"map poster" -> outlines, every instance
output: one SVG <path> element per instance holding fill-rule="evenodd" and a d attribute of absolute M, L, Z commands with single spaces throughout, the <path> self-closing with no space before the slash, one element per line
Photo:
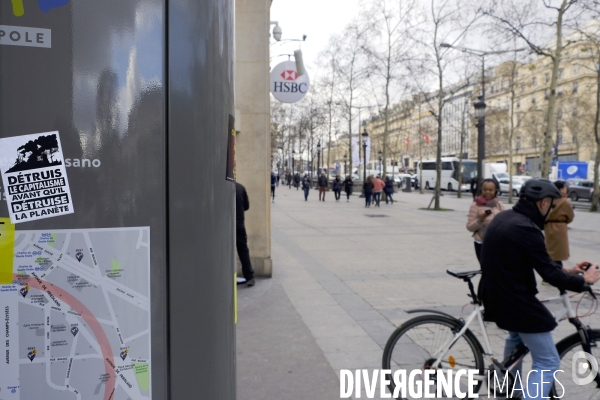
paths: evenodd
<path fill-rule="evenodd" d="M 0 282 L 0 306 L 2 310 L 2 361 L 0 365 L 0 400 L 129 400 L 151 400 L 150 261 L 150 227 L 74 230 L 19 231 L 7 225 L 8 219 L 4 219 L 2 231 L 14 233 L 12 248 L 0 247 L 0 258 L 5 259 L 8 251 L 12 262 L 11 281 L 7 283 Z"/>
<path fill-rule="evenodd" d="M 62 148 L 58 131 L 12 137 L 0 139 L 0 170 L 6 194 L 10 218 L 13 224 L 69 214 L 74 212 L 72 200 L 67 177 Z"/>

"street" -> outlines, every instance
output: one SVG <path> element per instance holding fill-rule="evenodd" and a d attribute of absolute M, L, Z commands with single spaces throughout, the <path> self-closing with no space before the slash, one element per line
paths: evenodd
<path fill-rule="evenodd" d="M 301 191 L 279 186 L 272 209 L 272 246 L 274 278 L 258 279 L 255 287 L 238 286 L 239 321 L 237 327 L 238 397 L 245 399 L 304 399 L 327 400 L 339 398 L 339 369 L 379 369 L 385 342 L 397 326 L 411 317 L 405 310 L 430 307 L 463 318 L 472 311 L 465 283 L 448 275 L 445 270 L 478 270 L 472 239 L 465 227 L 468 209 L 472 200 L 470 193 L 458 200 L 454 194 L 442 196 L 441 205 L 450 211 L 426 211 L 432 194 L 396 193 L 394 205 L 364 208 L 364 200 L 354 194 L 348 204 L 343 194 L 340 202 L 334 202 L 333 192 L 327 192 L 326 202 L 318 202 L 318 191 L 311 190 L 308 202 L 304 201 Z M 576 207 L 575 220 L 570 226 L 571 259 L 567 266 L 581 260 L 600 261 L 600 216 Z M 486 324 L 494 352 L 501 356 L 505 334 L 493 324 Z M 575 332 L 568 323 L 561 323 L 554 333 L 556 339 Z M 540 296 L 557 296 L 554 287 L 538 285 Z M 600 319 L 595 315 L 581 319 L 585 324 L 600 327 Z M 481 339 L 476 327 L 472 330 Z"/>

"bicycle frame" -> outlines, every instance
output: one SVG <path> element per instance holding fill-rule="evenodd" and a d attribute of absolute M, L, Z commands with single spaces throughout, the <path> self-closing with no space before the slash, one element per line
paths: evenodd
<path fill-rule="evenodd" d="M 510 370 L 529 352 L 526 346 L 520 346 L 506 359 L 500 363 L 493 353 L 483 318 L 483 313 L 484 307 L 476 301 L 474 301 L 475 308 L 465 320 L 455 318 L 445 313 L 439 312 L 436 310 L 413 310 L 408 312 L 431 312 L 449 317 L 454 319 L 462 325 L 460 331 L 456 332 L 453 338 L 442 344 L 432 356 L 437 356 L 434 365 L 439 365 L 445 359 L 452 347 L 460 337 L 461 338 L 476 318 L 481 330 L 485 347 L 481 347 L 481 343 L 477 340 L 478 344 L 483 351 L 483 356 L 496 366 L 503 372 Z M 585 327 L 578 319 L 571 305 L 568 294 L 562 290 L 560 296 L 539 300 L 544 303 L 561 300 L 563 306 L 555 315 L 555 319 L 557 323 L 567 318 L 577 329 L 580 333 L 584 332 L 585 337 L 588 338 L 584 345 L 584 350 L 591 353 L 591 348 Z M 487 375 L 477 375 L 473 378 L 483 381 L 487 379 Z"/>

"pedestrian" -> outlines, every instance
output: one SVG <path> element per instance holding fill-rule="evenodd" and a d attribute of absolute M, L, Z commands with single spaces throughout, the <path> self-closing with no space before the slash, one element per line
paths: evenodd
<path fill-rule="evenodd" d="M 478 187 L 477 189 L 478 182 L 478 178 L 477 176 L 473 178 L 472 177 L 470 184 L 470 190 L 474 199 L 476 199 Z"/>
<path fill-rule="evenodd" d="M 363 184 L 363 189 L 365 197 L 365 207 L 370 207 L 374 188 L 373 177 L 369 176 Z"/>
<path fill-rule="evenodd" d="M 378 208 L 380 205 L 381 194 L 385 186 L 385 182 L 382 181 L 379 174 L 373 180 L 372 182 L 374 187 L 373 192 L 373 199 L 375 203 L 375 204 Z"/>
<path fill-rule="evenodd" d="M 280 181 L 280 176 L 279 171 L 276 175 L 276 184 L 278 188 Z"/>
<path fill-rule="evenodd" d="M 548 216 L 548 220 L 544 227 L 546 247 L 551 259 L 562 266 L 562 262 L 568 260 L 570 256 L 568 236 L 568 229 L 567 225 L 573 221 L 574 217 L 573 207 L 567 198 L 567 186 L 565 181 L 559 180 L 553 183 L 560 191 L 562 198 L 554 200 L 554 207 Z"/>
<path fill-rule="evenodd" d="M 386 195 L 386 203 L 387 205 L 390 200 L 392 205 L 394 201 L 393 199 L 394 187 L 394 182 L 389 176 L 385 176 L 385 184 L 384 191 Z"/>
<path fill-rule="evenodd" d="M 349 176 L 348 174 L 343 183 L 345 193 L 346 193 L 347 197 L 347 201 L 348 203 L 353 190 L 353 183 L 352 179 L 350 175 Z"/>
<path fill-rule="evenodd" d="M 302 186 L 303 188 L 305 201 L 307 201 L 308 196 L 310 188 L 310 179 L 308 176 L 308 174 L 305 174 L 303 179 L 302 182 Z"/>
<path fill-rule="evenodd" d="M 336 176 L 332 183 L 332 189 L 334 193 L 335 200 L 339 202 L 341 194 L 342 186 L 342 182 L 339 175 L 336 175 Z"/>
<path fill-rule="evenodd" d="M 274 172 L 272 172 L 271 175 L 271 191 L 272 203 L 274 203 L 275 193 L 276 186 L 277 182 L 277 178 Z"/>
<path fill-rule="evenodd" d="M 325 195 L 328 187 L 328 183 L 327 178 L 324 172 L 322 172 L 318 179 L 319 197 L 319 201 L 325 201 Z"/>
<path fill-rule="evenodd" d="M 414 182 L 413 186 L 415 190 L 419 189 L 419 180 L 417 176 L 414 177 Z"/>
<path fill-rule="evenodd" d="M 255 282 L 254 277 L 254 273 L 251 262 L 247 240 L 247 235 L 245 227 L 245 218 L 244 214 L 250 207 L 248 196 L 245 187 L 236 181 L 236 249 L 242 266 L 242 270 L 245 281 L 240 283 L 245 283 L 249 286 L 254 286 Z"/>
<path fill-rule="evenodd" d="M 294 185 L 298 191 L 299 188 L 301 179 L 300 178 L 300 174 L 298 173 L 297 172 L 294 176 Z"/>
<path fill-rule="evenodd" d="M 292 181 L 292 175 L 289 171 L 286 175 L 286 181 L 289 189 L 291 189 Z"/>
<path fill-rule="evenodd" d="M 490 179 L 485 179 L 482 183 L 482 192 L 481 196 L 476 197 L 470 208 L 466 227 L 468 231 L 473 232 L 473 237 L 476 256 L 479 262 L 481 262 L 481 250 L 484 239 L 485 232 L 489 224 L 497 214 L 505 210 L 504 206 L 499 200 L 497 196 L 499 189 L 497 181 Z"/>

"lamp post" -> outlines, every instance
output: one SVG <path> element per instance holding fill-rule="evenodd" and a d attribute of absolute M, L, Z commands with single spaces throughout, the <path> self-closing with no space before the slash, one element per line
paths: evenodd
<path fill-rule="evenodd" d="M 320 155 L 321 150 L 320 139 L 317 144 L 317 153 L 318 157 L 317 166 L 317 172 L 316 174 L 318 178 L 320 175 Z"/>
<path fill-rule="evenodd" d="M 477 168 L 478 181 L 477 184 L 477 190 L 480 191 L 482 179 L 484 179 L 483 174 L 483 165 L 485 157 L 485 110 L 486 106 L 485 101 L 485 56 L 490 55 L 503 54 L 513 52 L 519 52 L 527 49 L 523 48 L 510 50 L 490 51 L 484 51 L 457 46 L 446 43 L 441 43 L 439 47 L 446 48 L 453 48 L 476 56 L 481 57 L 481 96 L 478 97 L 478 101 L 474 104 L 475 112 L 475 116 L 478 121 L 476 125 L 478 132 L 477 149 L 478 147 Z"/>
<path fill-rule="evenodd" d="M 366 182 L 366 156 L 367 142 L 368 134 L 365 128 L 362 134 L 361 135 L 363 139 L 363 145 L 362 143 L 363 151 L 363 183 Z"/>
<path fill-rule="evenodd" d="M 378 151 L 379 167 L 380 174 L 383 178 L 382 161 L 382 151 Z"/>
<path fill-rule="evenodd" d="M 348 174 L 347 173 L 347 154 L 344 154 L 343 158 L 344 160 L 344 175 Z"/>
<path fill-rule="evenodd" d="M 481 192 L 481 183 L 484 179 L 483 174 L 483 161 L 485 157 L 485 113 L 486 105 L 482 98 L 484 96 L 479 96 L 478 101 L 474 103 L 475 113 L 475 117 L 478 121 L 476 125 L 478 134 L 477 148 L 478 153 L 477 166 L 477 174 L 478 178 L 477 187 L 478 192 Z"/>

